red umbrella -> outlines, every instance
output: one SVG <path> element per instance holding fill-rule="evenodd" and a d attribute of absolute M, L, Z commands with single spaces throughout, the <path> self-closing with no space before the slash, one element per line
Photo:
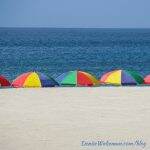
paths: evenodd
<path fill-rule="evenodd" d="M 144 84 L 150 84 L 150 75 L 147 75 L 144 79 Z"/>
<path fill-rule="evenodd" d="M 9 81 L 3 76 L 0 75 L 0 85 L 1 87 L 10 86 L 11 85 Z"/>
<path fill-rule="evenodd" d="M 93 76 L 90 74 L 86 72 L 76 70 L 74 71 L 70 71 L 62 74 L 56 78 L 56 80 L 60 85 L 65 86 L 98 86 L 99 84 L 98 80 Z"/>

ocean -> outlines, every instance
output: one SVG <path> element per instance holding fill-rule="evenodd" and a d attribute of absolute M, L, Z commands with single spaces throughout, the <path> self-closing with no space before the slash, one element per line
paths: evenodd
<path fill-rule="evenodd" d="M 80 70 L 87 71 L 93 74 L 98 78 L 104 73 L 111 70 L 116 69 L 131 69 L 140 72 L 142 76 L 150 74 L 150 29 L 102 29 L 92 28 L 88 29 L 72 28 L 0 28 L 0 74 L 5 76 L 11 80 L 15 79 L 19 74 L 30 71 L 37 71 L 42 72 L 53 77 L 56 77 L 62 73 L 67 71 L 74 70 Z"/>

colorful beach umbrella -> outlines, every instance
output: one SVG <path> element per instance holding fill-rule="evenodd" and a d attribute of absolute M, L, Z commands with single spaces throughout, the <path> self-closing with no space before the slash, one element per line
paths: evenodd
<path fill-rule="evenodd" d="M 95 86 L 99 85 L 99 83 L 98 81 L 95 77 L 90 74 L 86 72 L 80 71 L 71 71 L 64 73 L 57 77 L 56 80 L 60 85 L 65 86 Z"/>
<path fill-rule="evenodd" d="M 144 80 L 143 79 L 137 72 L 128 70 L 115 70 L 110 72 L 109 72 L 103 75 L 100 79 L 100 83 L 106 84 L 117 85 L 132 85 L 143 84 Z"/>
<path fill-rule="evenodd" d="M 150 84 L 150 75 L 147 75 L 144 79 L 144 84 Z"/>
<path fill-rule="evenodd" d="M 58 83 L 51 77 L 49 77 L 43 74 L 44 73 L 34 72 L 26 72 L 28 73 L 24 73 L 19 76 L 12 82 L 12 86 L 15 87 L 53 87 L 58 85 Z"/>
<path fill-rule="evenodd" d="M 4 76 L 0 75 L 0 86 L 2 87 L 6 87 L 12 85 L 10 83 Z"/>

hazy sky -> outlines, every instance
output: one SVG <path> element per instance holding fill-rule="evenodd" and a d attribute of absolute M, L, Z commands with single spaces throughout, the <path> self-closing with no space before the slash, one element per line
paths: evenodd
<path fill-rule="evenodd" d="M 150 0 L 0 0 L 0 27 L 107 27 L 138 27 L 136 28 L 145 27 L 150 27 Z"/>

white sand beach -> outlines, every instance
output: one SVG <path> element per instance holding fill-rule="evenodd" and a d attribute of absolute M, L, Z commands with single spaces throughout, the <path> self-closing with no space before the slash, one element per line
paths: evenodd
<path fill-rule="evenodd" d="M 105 149 L 109 150 L 116 149 L 121 150 L 125 149 L 130 150 L 150 149 L 150 87 L 98 87 L 94 88 L 47 88 L 39 89 L 41 88 L 33 89 L 0 89 L 0 150 L 83 150 L 90 150 Z M 141 145 L 115 146 L 97 146 L 99 145 L 92 146 L 82 145 L 82 141 L 92 141 L 96 142 L 101 140 L 104 141 L 110 140 L 108 141 L 117 142 L 124 141 L 133 142 L 137 140 L 141 140 L 146 143 L 144 149 Z"/>

